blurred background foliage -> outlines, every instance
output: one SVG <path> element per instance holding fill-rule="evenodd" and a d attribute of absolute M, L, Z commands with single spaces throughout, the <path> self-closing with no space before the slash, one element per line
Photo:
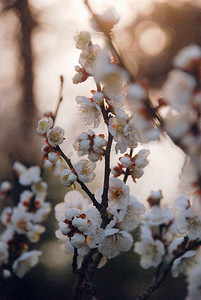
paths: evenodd
<path fill-rule="evenodd" d="M 89 28 L 87 21 L 89 16 L 81 0 L 68 1 L 60 0 L 29 0 L 0 0 L 0 7 L 0 112 L 0 161 L 1 167 L 0 180 L 11 180 L 12 161 L 19 160 L 27 166 L 39 164 L 41 160 L 40 149 L 43 141 L 35 132 L 37 121 L 45 110 L 54 110 L 58 96 L 59 86 L 59 75 L 63 74 L 65 78 L 64 103 L 58 117 L 68 136 L 68 146 L 80 131 L 80 127 L 77 122 L 74 100 L 75 96 L 85 91 L 86 96 L 86 87 L 72 87 L 73 66 L 77 64 L 78 52 L 74 48 L 72 36 L 78 30 L 85 30 Z M 122 54 L 128 68 L 134 73 L 137 78 L 147 78 L 153 88 L 153 101 L 160 93 L 160 88 L 171 68 L 172 57 L 183 47 L 190 44 L 201 44 L 201 2 L 197 0 L 190 1 L 180 0 L 136 0 L 116 1 L 105 1 L 95 0 L 90 2 L 97 9 L 102 9 L 110 4 L 124 12 L 123 7 L 130 13 L 129 18 L 124 14 L 125 25 L 114 30 L 114 40 L 117 47 Z M 53 299 L 58 300 L 71 298 L 75 277 L 71 272 L 71 265 L 72 257 L 64 254 L 57 241 L 54 232 L 57 227 L 53 211 L 46 222 L 47 230 L 42 236 L 39 247 L 43 252 L 42 262 L 21 280 L 17 279 L 8 280 L 1 288 L 0 299 L 21 299 L 26 300 Z M 95 280 L 99 288 L 99 299 L 134 299 L 149 284 L 154 273 L 154 269 L 144 270 L 139 267 L 139 258 L 132 250 L 108 262 L 106 266 L 95 273 Z M 185 298 L 185 285 L 183 278 L 173 279 L 169 275 L 168 279 L 152 297 L 152 299 L 170 299 L 180 300 Z M 46 179 L 50 187 L 48 200 L 52 203 L 52 208 L 57 203 L 63 201 L 63 197 L 67 190 L 61 187 L 56 179 L 46 172 Z M 102 35 L 94 33 L 92 38 L 101 40 Z M 67 153 L 73 150 L 66 147 Z M 1 203 L 1 209 L 5 205 Z"/>

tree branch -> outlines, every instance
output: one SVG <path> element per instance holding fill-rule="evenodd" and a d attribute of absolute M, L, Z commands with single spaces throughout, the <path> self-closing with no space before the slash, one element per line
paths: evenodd
<path fill-rule="evenodd" d="M 77 180 L 76 180 L 80 185 L 81 187 L 89 197 L 91 200 L 94 206 L 100 211 L 101 211 L 101 204 L 99 203 L 98 202 L 95 198 L 94 194 L 92 193 L 91 192 L 85 184 L 77 178 Z M 60 152 L 61 157 L 65 160 L 68 165 L 70 169 L 72 169 L 75 173 L 76 174 L 75 170 L 72 164 L 70 159 L 66 156 L 59 146 L 58 147 L 57 145 L 56 150 Z"/>
<path fill-rule="evenodd" d="M 151 283 L 146 289 L 141 296 L 138 297 L 137 300 L 144 300 L 148 299 L 151 295 L 161 284 L 166 278 L 173 265 L 174 261 L 178 258 L 182 256 L 187 252 L 191 250 L 195 250 L 197 247 L 201 246 L 201 241 L 195 241 L 191 243 L 187 248 L 183 249 L 177 253 L 173 259 L 170 262 L 166 268 L 163 272 L 159 277 L 154 277 L 154 278 Z"/>

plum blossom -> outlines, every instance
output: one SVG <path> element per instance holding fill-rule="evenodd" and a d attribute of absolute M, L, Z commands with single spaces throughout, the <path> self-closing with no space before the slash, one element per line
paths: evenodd
<path fill-rule="evenodd" d="M 55 147 L 58 145 L 62 144 L 63 142 L 64 131 L 61 127 L 57 126 L 47 131 L 47 140 L 50 146 Z"/>
<path fill-rule="evenodd" d="M 14 161 L 13 168 L 14 172 L 18 175 L 19 175 L 25 172 L 27 169 L 23 164 L 17 161 L 15 163 Z"/>
<path fill-rule="evenodd" d="M 182 234 L 187 233 L 188 236 L 190 240 L 192 240 L 201 239 L 201 216 L 195 214 L 193 208 L 190 203 L 190 202 L 186 196 L 183 195 L 176 199 L 175 203 L 175 207 L 177 212 L 176 225 L 178 232 Z"/>
<path fill-rule="evenodd" d="M 23 211 L 18 208 L 14 208 L 13 213 L 11 217 L 11 221 L 14 226 L 15 226 L 15 229 L 18 234 L 26 234 L 31 227 L 32 229 L 31 218 L 31 214 Z"/>
<path fill-rule="evenodd" d="M 34 224 L 31 230 L 28 231 L 26 235 L 29 240 L 34 243 L 38 242 L 40 238 L 40 235 L 45 232 L 45 227 L 41 225 L 37 224 Z"/>
<path fill-rule="evenodd" d="M 63 185 L 68 187 L 72 185 L 74 182 L 75 181 L 77 180 L 77 176 L 69 169 L 63 169 L 60 175 L 60 183 Z"/>
<path fill-rule="evenodd" d="M 129 187 L 126 185 L 125 185 L 123 181 L 117 178 L 113 177 L 109 179 L 109 190 L 108 194 L 109 202 L 109 206 L 115 208 L 116 210 L 121 209 L 127 206 L 130 199 Z"/>
<path fill-rule="evenodd" d="M 185 69 L 185 68 L 189 67 L 189 64 L 196 60 L 201 59 L 201 49 L 199 46 L 195 45 L 191 45 L 184 48 L 180 51 L 179 52 L 174 59 L 174 61 L 173 62 L 175 67 L 181 68 Z"/>
<path fill-rule="evenodd" d="M 32 192 L 28 190 L 24 190 L 20 195 L 20 201 L 18 205 L 19 208 L 25 211 L 28 211 L 30 204 L 31 201 L 34 195 L 33 192 Z"/>
<path fill-rule="evenodd" d="M 117 227 L 122 230 L 125 231 L 130 232 L 137 228 L 141 221 L 141 215 L 145 213 L 145 206 L 136 199 L 135 197 L 131 196 L 130 195 L 130 200 L 129 200 L 123 220 L 121 222 L 117 223 Z"/>
<path fill-rule="evenodd" d="M 30 269 L 30 268 L 35 266 L 39 261 L 39 256 L 43 255 L 41 251 L 29 251 L 24 253 L 21 256 L 14 261 L 12 267 L 13 271 L 17 277 L 22 278 Z"/>
<path fill-rule="evenodd" d="M 134 84 L 130 84 L 128 90 L 128 97 L 132 99 L 129 99 L 129 101 L 140 101 L 144 100 L 147 96 L 146 90 L 139 84 L 137 83 L 132 83 Z"/>
<path fill-rule="evenodd" d="M 136 179 L 141 177 L 144 173 L 144 170 L 143 170 L 149 163 L 148 159 L 147 158 L 150 153 L 150 151 L 146 149 L 143 149 L 139 151 L 137 155 L 136 154 L 132 161 L 131 174 L 132 177 L 134 181 L 134 183 Z"/>
<path fill-rule="evenodd" d="M 162 224 L 166 224 L 172 220 L 173 218 L 173 212 L 171 208 L 167 207 L 161 208 L 157 206 L 152 206 L 150 212 L 149 211 L 146 215 L 146 219 L 150 225 L 151 226 L 157 226 Z"/>
<path fill-rule="evenodd" d="M 133 118 L 128 118 L 115 116 L 109 120 L 109 125 L 108 127 L 109 131 L 114 138 L 114 141 L 116 142 L 115 149 L 117 154 L 119 150 L 122 154 L 123 153 L 127 150 L 128 147 L 132 149 L 136 147 L 137 147 L 138 143 L 137 138 L 137 130 L 133 122 Z"/>
<path fill-rule="evenodd" d="M 105 232 L 105 237 L 99 244 L 98 249 L 100 253 L 107 256 L 108 259 L 114 258 L 116 256 L 120 254 L 120 252 L 127 251 L 131 248 L 133 243 L 133 239 L 131 235 L 125 231 L 121 231 L 121 230 L 116 228 L 112 228 L 110 229 L 106 229 Z"/>
<path fill-rule="evenodd" d="M 86 50 L 82 50 L 81 54 L 80 55 L 79 62 L 81 66 L 85 68 L 86 72 L 91 74 L 92 72 L 93 74 L 93 66 L 97 58 L 101 51 L 101 49 L 99 45 L 90 45 Z"/>
<path fill-rule="evenodd" d="M 40 174 L 40 167 L 38 166 L 33 166 L 29 168 L 27 168 L 19 174 L 19 183 L 24 186 L 27 186 L 40 180 L 41 179 Z"/>
<path fill-rule="evenodd" d="M 62 221 L 61 220 L 64 215 L 64 212 L 69 209 L 74 208 L 76 208 L 80 210 L 80 211 L 84 211 L 89 207 L 89 203 L 88 199 L 84 198 L 81 193 L 75 190 L 67 192 L 64 198 L 64 202 L 60 203 L 55 206 L 55 216 L 58 221 Z"/>
<path fill-rule="evenodd" d="M 13 212 L 13 208 L 11 207 L 7 207 L 3 209 L 1 216 L 1 223 L 6 226 L 8 226 L 10 224 L 11 218 Z"/>
<path fill-rule="evenodd" d="M 81 119 L 84 123 L 85 124 L 91 125 L 93 122 L 93 124 L 96 129 L 99 125 L 100 121 L 101 110 L 99 105 L 92 99 L 85 97 L 77 96 L 76 99 L 76 101 L 79 106 L 79 110 Z"/>
<path fill-rule="evenodd" d="M 104 153 L 103 147 L 107 146 L 106 145 L 106 140 L 105 140 L 103 135 L 95 135 L 95 134 L 92 130 L 88 130 L 88 132 L 84 132 L 78 136 L 73 144 L 74 149 L 77 151 L 78 151 L 78 156 L 82 156 L 88 154 L 89 161 L 90 160 L 94 162 L 98 161 Z"/>
<path fill-rule="evenodd" d="M 72 246 L 78 249 L 79 255 L 83 256 L 88 253 L 90 248 L 97 248 L 98 244 L 104 237 L 104 230 L 100 227 L 101 221 L 100 214 L 97 209 L 90 204 L 87 199 L 84 199 L 80 193 L 75 191 L 70 191 L 72 192 L 67 193 L 64 200 L 65 202 L 56 205 L 55 210 L 55 215 L 59 223 L 59 227 L 61 234 L 57 231 L 56 236 L 63 241 L 66 242 L 67 251 L 69 252 Z M 67 236 L 64 239 L 62 235 Z M 71 244 L 69 249 L 69 243 Z"/>
<path fill-rule="evenodd" d="M 109 8 L 102 13 L 104 14 L 98 14 L 97 17 L 100 23 L 101 23 L 101 27 L 103 27 L 105 31 L 109 32 L 110 31 L 111 31 L 115 24 L 116 25 L 120 19 L 116 12 L 113 8 Z M 102 31 L 99 27 L 99 25 L 93 17 L 91 20 L 91 23 L 94 30 L 98 31 Z"/>
<path fill-rule="evenodd" d="M 174 277 L 176 277 L 181 273 L 185 273 L 186 269 L 193 265 L 196 262 L 192 259 L 196 254 L 197 252 L 192 250 L 187 252 L 183 255 L 175 260 L 172 267 L 172 273 Z"/>
<path fill-rule="evenodd" d="M 44 134 L 53 127 L 53 120 L 50 116 L 48 119 L 42 119 L 38 121 L 38 125 L 37 129 L 36 129 L 39 134 Z"/>
<path fill-rule="evenodd" d="M 120 161 L 123 166 L 124 167 L 128 168 L 132 165 L 132 161 L 131 157 L 127 154 L 124 155 L 124 156 L 120 158 Z"/>
<path fill-rule="evenodd" d="M 145 226 L 142 226 L 142 231 L 143 231 L 142 235 L 142 239 L 140 242 L 136 242 L 135 244 L 134 251 L 140 255 L 141 255 L 141 258 L 140 263 L 143 268 L 147 269 L 152 266 L 156 267 L 160 264 L 162 257 L 165 253 L 165 251 L 163 243 L 159 240 L 154 240 L 152 236 L 151 235 L 150 229 Z"/>
<path fill-rule="evenodd" d="M 164 99 L 174 108 L 181 112 L 183 110 L 188 110 L 188 104 L 190 103 L 192 94 L 196 86 L 196 81 L 192 75 L 183 72 L 179 70 L 173 70 L 169 73 L 168 78 L 163 87 L 163 91 Z"/>
<path fill-rule="evenodd" d="M 59 155 L 55 152 L 49 152 L 48 155 L 48 160 L 53 163 L 56 163 L 58 161 Z"/>
<path fill-rule="evenodd" d="M 187 272 L 188 290 L 188 295 L 186 299 L 189 300 L 195 300 L 193 299 L 200 300 L 201 298 L 200 288 L 201 284 L 201 264 L 200 255 L 200 251 L 198 251 L 199 256 L 198 257 L 195 264 L 194 264 L 188 268 L 187 267 L 186 274 Z"/>
<path fill-rule="evenodd" d="M 9 181 L 5 181 L 1 183 L 0 186 L 0 194 L 3 193 L 7 193 L 11 190 L 12 186 L 12 185 Z"/>
<path fill-rule="evenodd" d="M 83 159 L 76 163 L 74 167 L 74 168 L 79 179 L 83 182 L 89 182 L 93 181 L 95 177 L 95 173 L 93 171 L 95 170 L 96 166 L 96 164 L 94 162 L 86 160 L 87 159 Z"/>
<path fill-rule="evenodd" d="M 83 50 L 86 50 L 89 46 L 91 43 L 91 36 L 89 32 L 85 31 L 81 31 L 74 35 L 74 39 L 76 43 L 76 48 Z"/>
<path fill-rule="evenodd" d="M 84 68 L 79 66 L 75 66 L 75 69 L 76 73 L 73 77 L 72 80 L 74 84 L 78 84 L 83 82 L 87 79 L 89 75 Z"/>

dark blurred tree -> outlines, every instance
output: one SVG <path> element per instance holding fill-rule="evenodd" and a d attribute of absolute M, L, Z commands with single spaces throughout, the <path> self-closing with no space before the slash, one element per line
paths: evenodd
<path fill-rule="evenodd" d="M 22 71 L 18 69 L 17 78 L 21 92 L 20 98 L 17 105 L 14 103 L 13 110 L 8 112 L 8 116 L 1 116 L 1 125 L 7 134 L 4 134 L 2 142 L 3 148 L 1 151 L 8 154 L 11 152 L 14 160 L 19 160 L 28 165 L 40 162 L 40 155 L 36 143 L 35 129 L 38 118 L 33 88 L 34 84 L 34 69 L 33 65 L 34 59 L 32 43 L 32 33 L 37 24 L 30 9 L 28 0 L 21 0 L 13 1 L 1 0 L 2 10 L 1 15 L 9 14 L 12 11 L 17 17 L 19 21 L 19 28 L 16 28 L 15 36 L 12 40 L 17 40 L 19 61 L 19 69 L 21 66 Z"/>
<path fill-rule="evenodd" d="M 182 48 L 190 44 L 196 44 L 201 45 L 201 11 L 200 7 L 196 7 L 189 3 L 184 3 L 176 6 L 176 0 L 175 3 L 175 7 L 167 3 L 154 3 L 150 14 L 140 14 L 127 29 L 126 41 L 121 43 L 120 47 L 123 53 L 126 53 L 125 58 L 129 70 L 136 70 L 137 78 L 145 77 L 149 79 L 151 86 L 157 87 L 161 85 L 172 66 L 172 59 L 178 52 Z M 140 39 L 145 30 L 149 29 L 153 26 L 158 27 L 163 31 L 166 38 L 166 42 L 162 51 L 153 55 L 148 55 L 140 45 Z M 155 40 L 154 38 L 150 45 L 151 48 Z"/>

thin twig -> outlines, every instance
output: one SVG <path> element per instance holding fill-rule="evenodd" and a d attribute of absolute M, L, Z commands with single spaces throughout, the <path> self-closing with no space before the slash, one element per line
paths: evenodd
<path fill-rule="evenodd" d="M 102 212 L 101 217 L 102 215 L 102 223 L 101 227 L 104 228 L 107 226 L 108 222 L 108 217 L 107 210 L 108 204 L 109 198 L 108 200 L 109 183 L 110 171 L 111 173 L 110 164 L 110 156 L 113 137 L 109 131 L 108 132 L 108 141 L 107 146 L 105 152 L 105 169 L 104 182 L 104 186 L 103 190 L 101 208 Z"/>
<path fill-rule="evenodd" d="M 129 175 L 130 175 L 130 168 L 126 168 L 126 170 L 123 181 L 124 181 L 125 184 L 127 180 Z M 129 155 L 132 159 L 133 152 L 133 149 L 131 149 Z"/>
<path fill-rule="evenodd" d="M 63 91 L 64 79 L 63 75 L 60 75 L 60 88 L 58 100 L 54 115 L 52 116 L 53 122 L 53 124 L 55 124 L 55 120 L 58 114 L 58 112 L 60 105 L 63 100 Z"/>
<path fill-rule="evenodd" d="M 101 208 L 101 204 L 99 203 L 98 202 L 95 198 L 94 194 L 92 193 L 91 192 L 85 184 L 77 178 L 77 180 L 76 180 L 80 185 L 81 187 L 89 197 L 93 203 L 93 204 L 100 212 Z M 60 152 L 60 154 L 64 160 L 65 160 L 69 167 L 71 169 L 76 173 L 74 168 L 72 164 L 70 159 L 66 156 L 59 146 L 58 147 L 57 145 L 56 150 Z"/>
<path fill-rule="evenodd" d="M 77 271 L 77 261 L 78 253 L 77 248 L 74 248 L 74 252 L 72 265 L 72 269 L 73 273 L 75 273 L 76 275 Z"/>
<path fill-rule="evenodd" d="M 167 267 L 160 276 L 153 279 L 151 283 L 146 289 L 141 296 L 138 297 L 137 300 L 144 300 L 148 299 L 151 295 L 161 284 L 166 278 L 173 265 L 174 261 L 178 258 L 182 256 L 187 252 L 191 250 L 195 250 L 197 247 L 201 246 L 201 241 L 194 241 L 186 248 L 178 252 L 175 256 L 170 262 Z"/>

